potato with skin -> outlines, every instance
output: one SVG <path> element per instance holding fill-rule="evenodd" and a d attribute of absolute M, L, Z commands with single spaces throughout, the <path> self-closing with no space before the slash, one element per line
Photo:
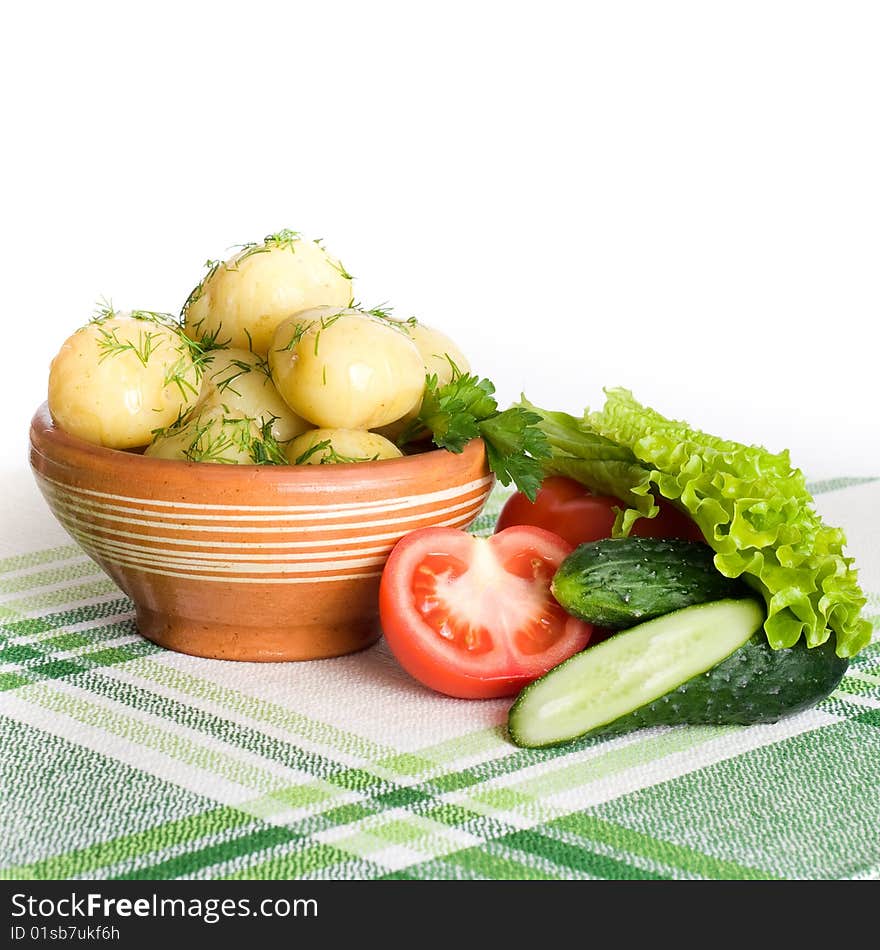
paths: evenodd
<path fill-rule="evenodd" d="M 470 371 L 470 363 L 457 345 L 450 337 L 440 331 L 419 322 L 405 322 L 404 324 L 419 351 L 423 361 L 426 375 L 436 374 L 438 378 L 438 386 L 443 386 L 452 379 L 453 371 L 450 359 L 463 374 Z"/>
<path fill-rule="evenodd" d="M 406 329 L 417 348 L 423 361 L 425 375 L 436 375 L 438 388 L 451 381 L 453 374 L 453 364 L 462 374 L 470 371 L 469 361 L 452 339 L 440 331 L 412 319 L 404 322 L 400 325 Z M 380 434 L 394 442 L 398 439 L 417 415 L 421 405 L 421 401 L 401 419 L 376 429 Z M 412 434 L 412 441 L 429 437 L 428 429 L 422 429 L 419 433 Z"/>
<path fill-rule="evenodd" d="M 65 432 L 95 444 L 118 449 L 138 448 L 151 442 L 153 430 L 169 425 L 197 399 L 200 387 L 199 372 L 187 342 L 173 316 L 145 311 L 118 313 L 108 309 L 102 316 L 78 330 L 65 341 L 51 364 L 48 387 L 48 404 L 53 420 Z"/>
<path fill-rule="evenodd" d="M 261 356 L 267 356 L 277 325 L 292 313 L 320 305 L 347 306 L 352 298 L 352 280 L 340 262 L 325 251 L 319 244 L 291 231 L 283 231 L 266 237 L 262 243 L 246 246 L 226 262 L 213 262 L 205 278 L 192 292 L 183 309 L 186 331 L 195 341 L 207 337 L 233 347 L 250 349 Z"/>
<path fill-rule="evenodd" d="M 255 418 L 260 425 L 270 421 L 270 431 L 277 441 L 286 442 L 310 428 L 310 424 L 295 414 L 280 396 L 270 376 L 267 362 L 248 350 L 230 348 L 211 351 L 207 356 L 199 404 L 206 406 L 225 406 L 228 414 Z"/>
<path fill-rule="evenodd" d="M 402 452 L 391 442 L 378 434 L 362 430 L 321 428 L 311 430 L 297 437 L 287 447 L 285 453 L 290 464 L 322 464 L 372 461 L 402 457 Z"/>
<path fill-rule="evenodd" d="M 279 324 L 269 355 L 272 377 L 282 397 L 295 413 L 321 428 L 370 429 L 385 425 L 404 416 L 420 403 L 424 389 L 424 366 L 417 347 L 405 331 L 365 312 L 344 308 L 334 312 L 298 313 Z"/>
<path fill-rule="evenodd" d="M 254 446 L 262 437 L 260 424 L 254 419 L 230 413 L 220 405 L 197 405 L 177 423 L 158 433 L 143 454 L 149 457 L 184 461 L 205 462 L 223 464 L 255 464 Z"/>

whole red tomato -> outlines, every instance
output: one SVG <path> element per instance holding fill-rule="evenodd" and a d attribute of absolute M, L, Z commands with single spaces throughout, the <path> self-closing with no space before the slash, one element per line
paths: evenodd
<path fill-rule="evenodd" d="M 587 542 L 610 537 L 615 519 L 614 507 L 623 507 L 623 503 L 613 496 L 597 495 L 575 480 L 559 476 L 545 478 L 533 504 L 520 492 L 513 494 L 502 508 L 495 530 L 500 531 L 515 525 L 533 525 L 555 533 L 574 546 Z M 639 518 L 630 532 L 633 536 L 682 539 L 696 541 L 704 541 L 702 534 L 694 522 L 665 499 L 658 499 L 659 514 L 653 519 Z"/>

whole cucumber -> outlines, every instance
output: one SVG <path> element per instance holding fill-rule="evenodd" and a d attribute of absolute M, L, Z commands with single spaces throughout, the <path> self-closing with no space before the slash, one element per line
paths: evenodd
<path fill-rule="evenodd" d="M 553 579 L 552 592 L 562 607 L 573 616 L 609 629 L 622 629 L 685 607 L 721 599 L 746 596 L 751 592 L 741 581 L 725 577 L 714 566 L 712 549 L 700 542 L 634 537 L 615 539 L 605 539 L 580 545 L 563 561 Z"/>

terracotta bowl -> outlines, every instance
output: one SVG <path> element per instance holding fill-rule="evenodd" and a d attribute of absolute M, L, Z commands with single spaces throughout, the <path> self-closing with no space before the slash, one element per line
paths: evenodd
<path fill-rule="evenodd" d="M 256 661 L 302 660 L 342 655 L 366 647 L 380 636 L 377 592 L 384 561 L 396 541 L 411 530 L 427 526 L 467 527 L 481 510 L 493 485 L 482 441 L 475 440 L 459 455 L 441 449 L 381 462 L 298 467 L 246 466 L 169 461 L 90 445 L 55 428 L 45 404 L 35 413 L 30 432 L 32 470 L 52 512 L 75 541 L 132 598 L 141 635 L 169 649 L 204 657 Z"/>

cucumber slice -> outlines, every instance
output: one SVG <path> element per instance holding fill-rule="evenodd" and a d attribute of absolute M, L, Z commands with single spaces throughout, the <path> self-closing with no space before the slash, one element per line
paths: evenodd
<path fill-rule="evenodd" d="M 555 745 L 600 729 L 670 693 L 682 684 L 706 672 L 745 645 L 762 626 L 766 615 L 764 606 L 752 598 L 722 600 L 684 608 L 630 628 L 568 659 L 523 690 L 511 708 L 508 720 L 509 735 L 518 746 L 533 747 Z"/>

